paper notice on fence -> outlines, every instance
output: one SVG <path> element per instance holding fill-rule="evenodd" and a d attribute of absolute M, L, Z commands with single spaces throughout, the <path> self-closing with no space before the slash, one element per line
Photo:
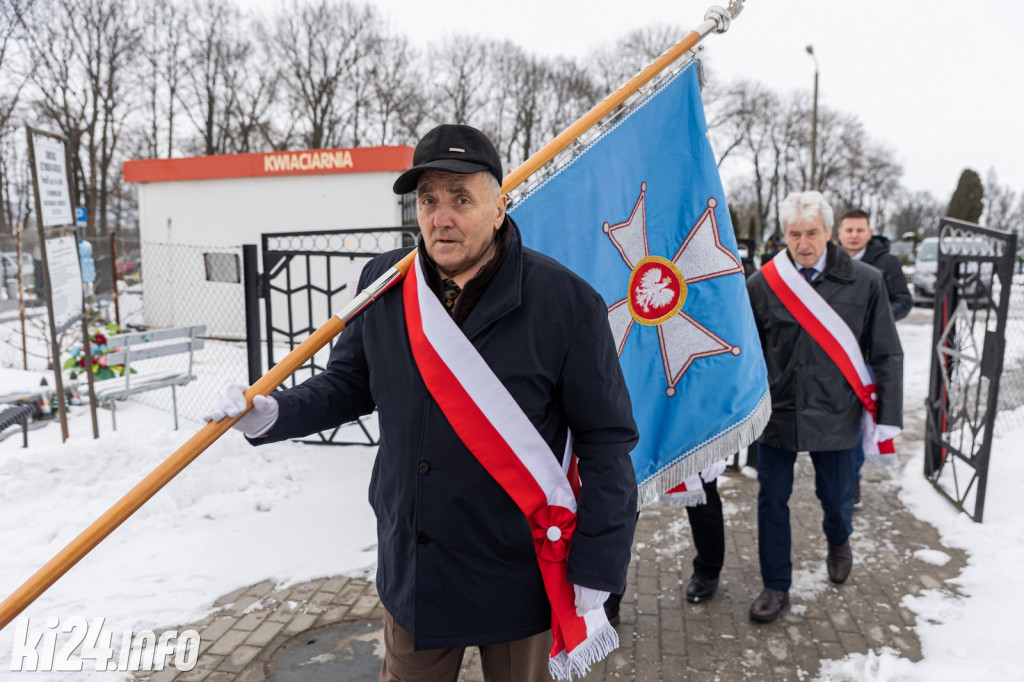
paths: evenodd
<path fill-rule="evenodd" d="M 64 142 L 45 135 L 33 135 L 33 143 L 35 162 L 35 176 L 37 180 L 43 227 L 72 225 L 74 221 L 69 190 Z"/>
<path fill-rule="evenodd" d="M 82 302 L 82 278 L 75 238 L 71 236 L 46 239 L 46 253 L 48 268 L 47 281 L 49 285 L 55 330 L 57 334 L 79 318 L 83 311 Z"/>

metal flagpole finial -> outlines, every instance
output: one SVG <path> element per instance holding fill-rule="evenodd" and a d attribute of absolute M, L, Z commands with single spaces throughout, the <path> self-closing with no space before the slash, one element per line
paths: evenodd
<path fill-rule="evenodd" d="M 719 33 L 725 33 L 730 27 L 731 21 L 739 15 L 743 8 L 743 4 L 744 0 L 730 0 L 727 9 L 716 5 L 709 8 L 705 15 L 705 22 L 714 22 L 714 32 Z"/>

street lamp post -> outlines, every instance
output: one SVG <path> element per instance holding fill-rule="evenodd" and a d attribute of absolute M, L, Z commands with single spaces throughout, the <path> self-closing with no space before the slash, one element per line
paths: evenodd
<path fill-rule="evenodd" d="M 813 107 L 812 123 L 811 146 L 811 162 L 810 185 L 811 190 L 816 189 L 816 148 L 818 109 L 818 63 L 812 45 L 806 45 L 806 52 L 813 58 L 815 67 L 814 78 Z"/>

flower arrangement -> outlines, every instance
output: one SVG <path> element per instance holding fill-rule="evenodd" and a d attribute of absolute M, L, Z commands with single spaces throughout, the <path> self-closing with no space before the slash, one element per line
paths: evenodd
<path fill-rule="evenodd" d="M 96 380 L 102 380 L 124 375 L 125 369 L 124 365 L 109 365 L 107 361 L 107 355 L 120 349 L 108 347 L 108 334 L 116 334 L 120 327 L 115 323 L 109 323 L 102 329 L 90 328 L 90 349 L 92 364 L 91 370 Z M 76 343 L 69 351 L 71 357 L 64 362 L 63 369 L 85 368 L 85 353 L 80 344 Z"/>

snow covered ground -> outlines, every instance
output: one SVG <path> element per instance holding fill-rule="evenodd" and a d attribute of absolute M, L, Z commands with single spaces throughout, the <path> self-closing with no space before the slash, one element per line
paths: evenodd
<path fill-rule="evenodd" d="M 373 576 L 376 537 L 366 494 L 374 451 L 365 447 L 329 448 L 281 443 L 254 449 L 233 431 L 208 450 L 105 541 L 22 613 L 40 628 L 49 616 L 64 618 L 74 614 L 106 617 L 105 628 L 116 633 L 170 627 L 196 621 L 210 612 L 214 600 L 234 589 L 268 579 L 287 584 L 329 575 Z M 821 680 L 897 681 L 1024 680 L 1024 667 L 1015 648 L 1022 638 L 1016 616 L 1024 611 L 1024 509 L 1016 497 L 1024 487 L 1024 457 L 1019 444 L 1024 428 L 999 438 L 993 448 L 984 524 L 975 524 L 936 492 L 922 477 L 923 443 L 905 438 L 901 446 L 906 464 L 899 478 L 902 501 L 919 517 L 937 526 L 947 546 L 964 548 L 970 560 L 953 590 L 929 590 L 904 602 L 918 617 L 924 660 L 913 664 L 890 649 L 823 663 Z M 200 424 L 183 419 L 181 431 L 174 432 L 167 413 L 139 403 L 128 403 L 119 410 L 119 432 L 111 433 L 107 413 L 100 412 L 101 439 L 92 440 L 87 407 L 72 407 L 69 440 L 61 445 L 58 425 L 30 432 L 30 448 L 22 449 L 20 434 L 0 442 L 0 594 L 9 594 L 187 439 Z M 927 387 L 931 329 L 929 325 L 899 323 L 906 354 L 906 411 L 921 414 Z M 87 673 L 31 676 L 9 672 L 15 625 L 0 630 L 0 679 L 86 679 Z M 948 559 L 942 552 L 931 551 L 917 558 L 934 563 Z M 105 680 L 127 678 L 124 673 L 91 673 Z"/>
<path fill-rule="evenodd" d="M 916 630 L 922 642 L 923 660 L 915 663 L 899 657 L 898 652 L 887 649 L 849 657 L 840 661 L 823 661 L 820 679 L 830 681 L 900 682 L 904 681 L 961 682 L 965 680 L 1024 681 L 1024 664 L 1016 648 L 1023 642 L 1018 618 L 1024 611 L 1024 506 L 1017 497 L 1024 488 L 1024 428 L 997 437 L 993 442 L 983 523 L 979 524 L 957 511 L 923 476 L 923 432 L 916 441 L 904 440 L 900 451 L 908 456 L 899 479 L 901 500 L 915 516 L 936 526 L 946 546 L 964 549 L 969 556 L 968 565 L 954 582 L 961 597 L 946 589 L 925 590 L 918 596 L 905 596 L 903 605 L 918 616 Z M 905 355 L 905 411 L 921 414 L 927 389 L 932 327 L 899 323 Z M 942 564 L 949 558 L 940 552 L 927 551 L 919 559 Z M 1020 356 L 1021 348 L 1007 349 L 1007 358 Z"/>

